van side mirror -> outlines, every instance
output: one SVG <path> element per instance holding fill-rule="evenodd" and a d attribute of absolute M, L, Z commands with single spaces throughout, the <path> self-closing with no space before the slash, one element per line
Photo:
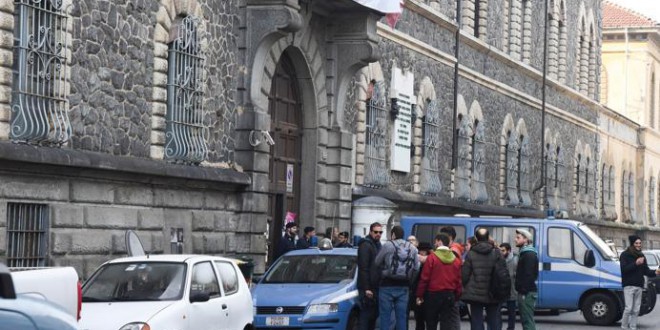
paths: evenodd
<path fill-rule="evenodd" d="M 205 302 L 210 300 L 210 294 L 206 292 L 194 292 L 196 293 L 191 293 L 190 300 L 191 303 L 200 302 Z"/>
<path fill-rule="evenodd" d="M 588 250 L 585 252 L 584 259 L 584 264 L 585 266 L 590 268 L 595 266 L 596 264 L 595 256 L 593 250 Z"/>

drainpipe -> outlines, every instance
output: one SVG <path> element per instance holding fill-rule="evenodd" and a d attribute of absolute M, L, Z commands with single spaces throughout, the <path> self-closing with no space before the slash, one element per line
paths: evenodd
<path fill-rule="evenodd" d="M 623 113 L 627 116 L 629 116 L 628 111 L 627 113 L 628 103 L 628 75 L 629 53 L 629 32 L 628 27 L 625 27 L 625 33 L 624 31 L 625 41 L 625 51 L 624 74 L 624 100 Z"/>
<path fill-rule="evenodd" d="M 546 92 L 547 78 L 548 36 L 549 23 L 548 14 L 548 0 L 544 0 L 544 5 L 544 34 L 543 57 L 542 82 L 542 98 L 541 111 L 542 109 L 541 118 L 541 160 L 542 166 L 541 166 L 543 173 L 541 176 L 541 181 L 538 187 L 533 191 L 533 195 L 541 189 L 544 189 L 544 195 L 547 196 L 546 181 L 546 174 L 544 170 L 546 170 L 545 155 L 545 129 L 546 107 Z"/>
<path fill-rule="evenodd" d="M 457 29 L 455 35 L 455 44 L 454 55 L 456 60 L 454 70 L 454 85 L 453 106 L 452 129 L 452 158 L 451 169 L 456 171 L 458 159 L 458 147 L 457 122 L 457 116 L 458 108 L 457 110 L 458 93 L 459 65 L 459 56 L 460 34 L 462 19 L 461 21 L 462 0 L 457 0 L 456 9 L 456 17 Z"/>

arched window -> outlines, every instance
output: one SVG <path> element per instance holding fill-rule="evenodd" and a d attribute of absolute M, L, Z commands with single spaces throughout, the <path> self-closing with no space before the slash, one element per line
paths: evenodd
<path fill-rule="evenodd" d="M 454 197 L 461 200 L 469 200 L 471 197 L 471 188 L 470 184 L 471 178 L 471 166 L 472 168 L 471 153 L 472 125 L 469 119 L 469 117 L 462 114 L 458 114 L 457 123 L 458 145 L 457 143 L 458 153 L 458 168 L 456 169 L 454 193 Z"/>
<path fill-rule="evenodd" d="M 475 118 L 474 125 L 474 133 L 472 137 L 472 155 L 471 200 L 477 203 L 483 203 L 487 201 L 488 197 L 486 187 L 485 166 L 486 140 L 484 131 L 485 123 Z"/>
<path fill-rule="evenodd" d="M 653 128 L 657 128 L 656 121 L 656 114 L 657 110 L 655 105 L 656 91 L 655 73 L 654 71 L 651 75 L 650 87 L 649 100 L 650 107 L 649 110 L 649 126 Z"/>
<path fill-rule="evenodd" d="M 548 210 L 558 210 L 558 203 L 556 195 L 556 150 L 551 143 L 546 143 L 545 147 L 544 164 L 544 174 L 546 179 L 544 192 L 546 196 L 545 199 L 545 204 Z M 545 139 L 549 140 L 549 134 L 545 134 L 548 135 Z"/>
<path fill-rule="evenodd" d="M 654 226 L 657 225 L 656 210 L 657 205 L 656 200 L 656 181 L 655 177 L 651 177 L 650 179 L 649 190 L 649 224 Z"/>
<path fill-rule="evenodd" d="M 580 209 L 581 193 L 583 189 L 584 182 L 582 181 L 584 176 L 584 168 L 582 165 L 582 154 L 577 154 L 575 159 L 574 190 L 574 210 L 575 214 L 580 214 Z"/>
<path fill-rule="evenodd" d="M 422 179 L 420 183 L 422 194 L 436 195 L 440 193 L 442 188 L 440 180 L 440 154 L 439 150 L 440 140 L 440 123 L 441 123 L 439 102 L 436 100 L 426 100 L 425 113 L 423 118 L 422 137 L 423 144 L 422 149 Z"/>
<path fill-rule="evenodd" d="M 198 164 L 207 158 L 208 150 L 207 141 L 209 129 L 205 123 L 207 116 L 203 109 L 203 69 L 204 59 L 202 55 L 198 35 L 199 18 L 187 16 L 179 20 L 172 29 L 168 53 L 168 77 L 165 151 L 165 159 L 173 162 L 189 164 Z"/>
<path fill-rule="evenodd" d="M 630 215 L 630 219 L 631 223 L 636 221 L 635 206 L 635 184 L 634 173 L 631 171 L 628 175 L 628 204 Z"/>
<path fill-rule="evenodd" d="M 625 222 L 630 222 L 631 218 L 629 193 L 630 194 L 628 181 L 629 179 L 627 171 L 624 170 L 622 176 L 622 215 L 623 213 L 622 220 Z"/>
<path fill-rule="evenodd" d="M 518 193 L 518 186 L 519 170 L 518 163 L 519 159 L 518 155 L 519 149 L 519 139 L 517 135 L 514 131 L 507 132 L 506 157 L 506 199 L 507 205 L 519 205 L 520 201 Z"/>

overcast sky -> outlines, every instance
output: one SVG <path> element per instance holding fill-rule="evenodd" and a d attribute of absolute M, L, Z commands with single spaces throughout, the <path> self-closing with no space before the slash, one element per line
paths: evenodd
<path fill-rule="evenodd" d="M 657 22 L 660 22 L 660 0 L 609 0 L 609 1 L 634 10 L 644 15 L 653 19 Z"/>

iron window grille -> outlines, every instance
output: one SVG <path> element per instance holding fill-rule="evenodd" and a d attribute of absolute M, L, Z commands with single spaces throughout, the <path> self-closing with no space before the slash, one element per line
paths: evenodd
<path fill-rule="evenodd" d="M 168 61 L 168 79 L 165 158 L 172 162 L 188 164 L 198 164 L 206 159 L 208 154 L 208 147 L 207 142 L 209 134 L 209 129 L 205 122 L 207 114 L 203 109 L 203 67 L 205 59 L 201 51 L 198 32 L 199 18 L 188 16 L 181 20 L 176 31 L 176 38 L 169 44 Z"/>
<path fill-rule="evenodd" d="M 441 122 L 439 101 L 435 100 L 427 100 L 426 110 L 426 114 L 423 118 L 423 127 L 422 131 L 423 139 L 422 154 L 423 158 L 422 163 L 423 170 L 422 191 L 423 194 L 433 195 L 440 194 L 442 187 L 440 180 L 440 153 L 439 149 L 440 141 L 440 122 Z"/>
<path fill-rule="evenodd" d="M 366 114 L 367 114 L 366 122 L 365 157 L 365 185 L 373 187 L 383 187 L 387 185 L 388 181 L 388 173 L 386 167 L 386 138 L 388 114 L 386 107 L 385 87 L 382 81 L 372 82 L 373 88 L 371 98 L 367 100 Z"/>
<path fill-rule="evenodd" d="M 63 0 L 16 0 L 16 12 L 15 25 L 16 37 L 14 41 L 14 72 L 12 102 L 12 113 L 10 137 L 13 141 L 40 145 L 61 146 L 69 140 L 71 135 L 71 127 L 67 112 L 66 71 L 67 17 L 63 11 Z"/>
<path fill-rule="evenodd" d="M 47 205 L 40 204 L 8 203 L 7 212 L 7 262 L 9 267 L 42 267 L 46 266 L 46 262 L 48 243 L 49 215 L 49 209 Z"/>

